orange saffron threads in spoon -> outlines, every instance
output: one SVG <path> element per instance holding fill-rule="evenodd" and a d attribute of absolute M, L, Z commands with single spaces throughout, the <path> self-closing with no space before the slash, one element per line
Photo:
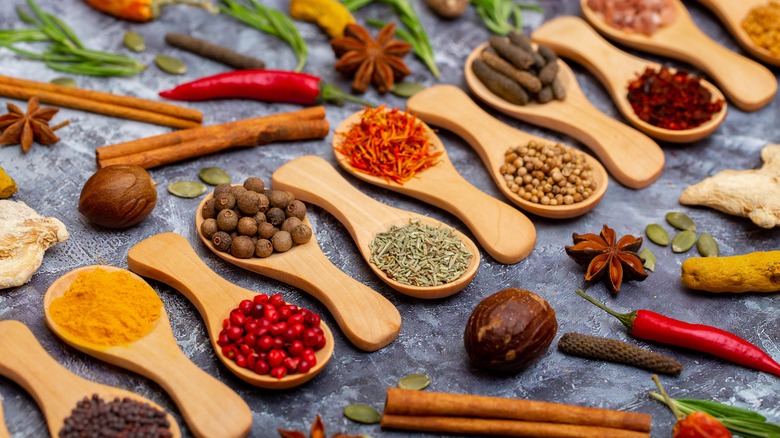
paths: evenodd
<path fill-rule="evenodd" d="M 398 109 L 386 110 L 384 105 L 374 109 L 368 108 L 363 112 L 360 123 L 354 124 L 349 131 L 343 134 L 343 142 L 337 146 L 337 152 L 345 156 L 353 168 L 361 172 L 403 185 L 419 172 L 435 165 L 443 151 L 432 151 L 428 132 L 421 121 L 407 112 L 402 112 Z"/>

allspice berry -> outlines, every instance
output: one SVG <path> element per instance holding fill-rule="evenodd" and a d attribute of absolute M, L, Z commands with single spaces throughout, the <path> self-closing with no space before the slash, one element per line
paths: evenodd
<path fill-rule="evenodd" d="M 242 186 L 231 186 L 229 193 L 231 193 L 236 199 L 243 193 L 247 191 L 247 189 Z"/>
<path fill-rule="evenodd" d="M 293 242 L 290 233 L 283 231 L 279 231 L 272 236 L 271 242 L 275 251 L 279 252 L 283 252 L 287 251 L 292 248 Z"/>
<path fill-rule="evenodd" d="M 293 195 L 290 192 L 277 190 L 273 190 L 268 197 L 270 206 L 284 210 L 294 199 Z"/>
<path fill-rule="evenodd" d="M 240 212 L 243 214 L 251 216 L 259 212 L 260 198 L 262 195 L 256 192 L 247 190 L 240 194 L 237 199 L 237 206 Z"/>
<path fill-rule="evenodd" d="M 303 244 L 307 242 L 311 239 L 312 235 L 312 231 L 310 227 L 304 224 L 300 224 L 292 230 L 291 235 L 292 239 L 295 244 Z"/>
<path fill-rule="evenodd" d="M 214 190 L 213 195 L 215 197 L 220 194 L 224 193 L 228 193 L 232 187 L 232 185 L 228 183 L 224 183 L 226 184 L 220 184 L 216 186 Z"/>
<path fill-rule="evenodd" d="M 146 170 L 139 166 L 133 165 L 112 165 L 100 169 L 88 179 L 82 189 L 77 210 L 86 217 L 89 221 L 101 226 L 109 228 L 127 228 L 140 222 L 151 213 L 155 206 L 157 199 L 156 184 Z"/>
<path fill-rule="evenodd" d="M 229 251 L 231 247 L 232 240 L 231 236 L 227 233 L 223 231 L 217 231 L 212 237 L 212 242 L 216 249 L 220 251 L 225 252 Z"/>
<path fill-rule="evenodd" d="M 265 185 L 262 179 L 258 177 L 249 177 L 244 181 L 243 185 L 246 189 L 262 194 L 265 187 Z"/>
<path fill-rule="evenodd" d="M 227 209 L 231 209 L 235 207 L 236 200 L 234 196 L 230 193 L 225 192 L 214 196 L 214 207 L 217 212 Z"/>
<path fill-rule="evenodd" d="M 237 226 L 237 231 L 239 235 L 252 236 L 257 235 L 258 226 L 256 220 L 252 217 L 245 216 L 239 219 Z"/>
<path fill-rule="evenodd" d="M 237 226 L 238 222 L 238 215 L 234 211 L 229 209 L 226 209 L 219 212 L 216 219 L 218 228 L 222 231 L 231 232 L 235 230 Z"/>
<path fill-rule="evenodd" d="M 273 235 L 279 230 L 268 222 L 263 222 L 258 225 L 258 237 L 261 239 L 266 239 L 270 240 Z"/>
<path fill-rule="evenodd" d="M 306 209 L 305 205 L 302 201 L 298 200 L 294 200 L 286 207 L 285 211 L 286 217 L 295 217 L 301 220 L 303 220 L 306 214 Z"/>
<path fill-rule="evenodd" d="M 282 224 L 280 228 L 282 231 L 286 231 L 291 234 L 293 229 L 298 226 L 302 223 L 300 219 L 296 217 L 288 217 Z"/>
<path fill-rule="evenodd" d="M 266 213 L 266 220 L 274 226 L 276 227 L 280 227 L 286 218 L 284 211 L 282 209 L 275 207 L 271 207 Z"/>
<path fill-rule="evenodd" d="M 205 238 L 211 239 L 215 233 L 219 231 L 216 220 L 213 218 L 205 219 L 201 225 L 201 233 Z"/>
<path fill-rule="evenodd" d="M 257 212 L 253 217 L 256 221 L 258 225 L 267 221 L 266 218 L 265 214 L 262 212 Z"/>
<path fill-rule="evenodd" d="M 255 251 L 255 244 L 251 238 L 247 236 L 239 236 L 232 240 L 230 249 L 230 253 L 235 257 L 245 259 L 250 258 L 254 255 Z"/>
<path fill-rule="evenodd" d="M 258 239 L 255 245 L 255 256 L 262 258 L 269 257 L 273 252 L 273 246 L 270 240 L 266 239 Z"/>
<path fill-rule="evenodd" d="M 203 205 L 201 210 L 201 214 L 204 219 L 215 218 L 217 213 L 215 206 L 215 199 L 213 198 L 206 201 Z"/>

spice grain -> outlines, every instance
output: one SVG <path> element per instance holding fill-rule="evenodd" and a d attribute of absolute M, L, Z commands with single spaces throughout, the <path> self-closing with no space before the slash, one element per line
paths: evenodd
<path fill-rule="evenodd" d="M 90 399 L 86 397 L 80 401 L 64 421 L 64 425 L 57 435 L 61 438 L 71 438 L 92 437 L 99 438 L 122 437 L 168 438 L 174 436 L 170 430 L 170 424 L 166 417 L 166 413 L 149 405 L 126 397 L 122 399 L 116 398 L 112 401 L 107 403 L 95 393 Z"/>
<path fill-rule="evenodd" d="M 742 27 L 755 44 L 767 50 L 776 56 L 780 56 L 780 3 L 771 0 L 768 4 L 755 7 L 749 11 L 742 23 Z"/>

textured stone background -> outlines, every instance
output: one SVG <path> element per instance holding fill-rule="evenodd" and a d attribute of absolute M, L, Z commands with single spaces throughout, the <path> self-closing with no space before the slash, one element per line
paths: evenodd
<path fill-rule="evenodd" d="M 472 309 L 483 298 L 505 287 L 521 287 L 540 293 L 556 309 L 560 333 L 576 331 L 626 340 L 675 357 L 687 366 L 679 378 L 662 378 L 672 396 L 712 399 L 759 411 L 775 422 L 780 422 L 780 379 L 700 354 L 631 340 L 619 323 L 572 293 L 581 282 L 582 270 L 564 254 L 563 246 L 571 243 L 571 232 L 596 232 L 607 222 L 620 234 L 640 234 L 647 223 L 660 222 L 669 210 L 684 211 L 718 240 L 723 255 L 780 248 L 778 230 L 760 230 L 750 222 L 708 209 L 681 207 L 676 200 L 683 188 L 726 168 L 747 169 L 760 165 L 759 151 L 765 143 L 780 142 L 780 97 L 768 106 L 754 113 L 744 113 L 731 106 L 725 124 L 709 138 L 686 146 L 663 144 L 667 162 L 663 175 L 655 184 L 641 191 L 628 190 L 613 180 L 600 206 L 581 218 L 555 221 L 532 216 L 539 237 L 532 255 L 516 265 L 500 265 L 483 252 L 479 274 L 465 290 L 448 299 L 424 301 L 400 295 L 378 280 L 364 263 L 344 227 L 333 217 L 315 206 L 310 215 L 320 244 L 331 262 L 393 301 L 404 319 L 398 340 L 375 354 L 355 349 L 337 329 L 335 355 L 322 374 L 302 387 L 278 393 L 255 388 L 234 377 L 216 358 L 195 307 L 165 284 L 150 282 L 163 298 L 178 344 L 195 363 L 237 391 L 252 407 L 254 422 L 251 436 L 273 436 L 276 428 L 307 430 L 317 412 L 324 418 L 328 431 L 379 436 L 408 436 L 350 422 L 340 414 L 345 405 L 364 402 L 382 410 L 385 390 L 408 373 L 426 373 L 432 377 L 431 390 L 527 398 L 649 413 L 654 415 L 653 436 L 668 436 L 674 420 L 666 408 L 646 395 L 653 386 L 648 371 L 563 356 L 553 346 L 539 362 L 518 375 L 499 377 L 469 367 L 462 343 L 463 328 Z M 173 181 L 196 178 L 200 167 L 223 166 L 237 182 L 254 175 L 268 179 L 279 165 L 304 154 L 318 154 L 335 165 L 328 139 L 231 151 L 152 170 L 159 192 L 158 207 L 143 223 L 129 230 L 113 231 L 92 226 L 75 210 L 82 185 L 95 170 L 94 148 L 169 131 L 165 128 L 63 109 L 54 120 L 72 119 L 70 126 L 58 132 L 63 140 L 53 147 L 36 146 L 25 156 L 17 146 L 0 148 L 0 163 L 21 187 L 14 199 L 24 201 L 40 213 L 63 220 L 71 234 L 71 240 L 50 250 L 32 281 L 25 286 L 0 292 L 0 319 L 18 319 L 28 325 L 55 360 L 83 377 L 137 392 L 168 408 L 184 427 L 172 400 L 154 382 L 84 355 L 55 338 L 45 325 L 40 303 L 48 286 L 60 275 L 80 266 L 102 263 L 126 268 L 126 251 L 138 241 L 161 232 L 173 231 L 185 235 L 208 265 L 233 283 L 260 292 L 282 292 L 287 300 L 318 311 L 332 328 L 337 328 L 333 319 L 315 299 L 289 286 L 231 266 L 208 252 L 197 240 L 192 220 L 198 201 L 171 197 L 164 188 Z M 165 46 L 163 36 L 166 31 L 187 32 L 265 59 L 270 68 L 292 69 L 295 57 L 283 43 L 222 15 L 215 17 L 196 9 L 169 7 L 155 23 L 133 24 L 99 14 L 76 0 L 40 0 L 40 5 L 72 24 L 88 46 L 130 54 L 151 66 L 142 74 L 129 78 L 76 78 L 83 87 L 155 99 L 157 92 L 184 81 L 226 70 L 220 65 Z M 658 258 L 658 268 L 644 283 L 627 283 L 618 297 L 611 297 L 602 284 L 589 289 L 618 310 L 648 308 L 683 320 L 718 326 L 754 342 L 780 360 L 780 306 L 775 295 L 709 295 L 685 290 L 678 281 L 681 262 L 696 253 L 673 254 L 671 250 L 648 244 Z M 445 22 L 434 16 L 419 2 L 414 2 L 431 37 L 442 76 L 437 82 L 417 59 L 407 58 L 414 73 L 408 80 L 428 84 L 449 83 L 465 87 L 461 66 L 471 50 L 490 36 L 472 9 L 459 21 Z M 45 436 L 47 427 L 32 398 L 9 379 L 0 378 L 0 392 L 9 427 L 14 437 Z M 492 196 L 503 198 L 476 155 L 463 141 L 448 132 L 439 133 L 457 170 L 469 181 Z M 292 109 L 296 106 L 232 100 L 191 104 L 204 113 L 206 125 Z M 307 71 L 347 87 L 332 69 L 333 57 L 325 36 L 313 24 L 297 23 L 311 50 Z M 379 189 L 347 176 L 355 186 L 384 203 L 433 216 L 471 235 L 464 225 L 448 213 L 395 193 Z M 0 49 L 1 74 L 47 81 L 62 75 Z M 686 2 L 695 20 L 713 39 L 737 51 L 735 43 L 713 16 L 695 2 Z M 582 88 L 599 109 L 622 120 L 602 87 L 590 74 L 573 64 Z M 186 76 L 168 76 L 152 64 L 158 52 L 178 57 L 189 64 Z M 142 54 L 131 54 L 120 44 L 124 32 L 131 29 L 144 35 L 148 49 Z M 496 117 L 523 130 L 580 147 L 573 139 L 507 118 L 490 110 Z M 579 13 L 579 1 L 542 1 L 547 17 Z M 0 1 L 0 28 L 20 27 L 14 10 L 23 0 Z M 358 106 L 328 107 L 328 119 L 334 127 Z M 358 12 L 359 19 L 388 15 L 386 7 L 377 5 Z M 367 98 L 403 108 L 404 100 L 391 95 L 380 97 L 369 91 Z M 542 16 L 526 14 L 527 31 L 539 25 Z M 271 4 L 286 9 L 286 2 L 272 0 Z"/>

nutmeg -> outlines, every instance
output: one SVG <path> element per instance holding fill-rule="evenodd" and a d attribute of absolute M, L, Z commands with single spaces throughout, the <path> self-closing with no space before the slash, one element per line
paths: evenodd
<path fill-rule="evenodd" d="M 544 299 L 529 291 L 515 288 L 509 288 L 488 296 L 477 305 L 469 318 L 464 335 L 464 340 L 466 351 L 472 363 L 478 368 L 506 372 L 516 372 L 521 371 L 544 354 L 553 340 L 557 331 L 557 323 L 554 310 Z"/>
<path fill-rule="evenodd" d="M 156 185 L 146 170 L 139 166 L 133 165 L 112 165 L 100 169 L 88 179 L 82 189 L 77 210 L 91 222 L 109 228 L 126 228 L 138 223 L 151 213 L 155 206 L 157 198 Z"/>

